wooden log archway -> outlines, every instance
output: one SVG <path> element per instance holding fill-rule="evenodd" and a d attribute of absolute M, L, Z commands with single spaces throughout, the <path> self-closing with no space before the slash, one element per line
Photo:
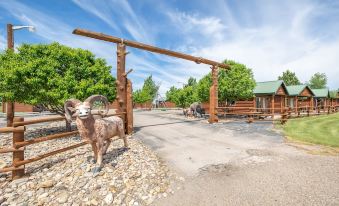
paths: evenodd
<path fill-rule="evenodd" d="M 126 46 L 128 46 L 152 52 L 166 55 L 187 60 L 192 61 L 198 64 L 202 63 L 212 66 L 212 75 L 213 83 L 210 89 L 210 115 L 209 122 L 212 123 L 218 122 L 217 114 L 218 98 L 218 68 L 229 69 L 229 65 L 221 63 L 207 59 L 173 51 L 156 47 L 138 42 L 134 41 L 127 40 L 120 38 L 108 35 L 101 33 L 90 31 L 82 29 L 74 29 L 73 34 L 84 36 L 117 44 L 117 97 L 119 108 L 118 107 L 119 112 L 126 112 L 126 115 L 123 117 L 126 123 L 124 128 L 128 128 L 127 133 L 132 133 L 131 125 L 133 125 L 133 111 L 128 106 L 128 96 L 127 91 L 132 89 L 127 87 L 129 81 L 126 77 L 125 68 Z"/>

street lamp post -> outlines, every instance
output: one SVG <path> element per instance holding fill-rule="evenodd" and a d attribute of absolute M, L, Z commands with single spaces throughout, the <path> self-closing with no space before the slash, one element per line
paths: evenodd
<path fill-rule="evenodd" d="M 31 26 L 14 26 L 11 24 L 7 24 L 7 46 L 9 50 L 14 50 L 14 30 L 18 30 L 20 29 L 27 28 L 30 32 L 34 32 L 35 31 L 35 27 Z M 7 123 L 7 127 L 11 127 L 13 125 L 14 113 L 14 102 L 9 101 L 7 102 L 6 103 L 6 109 Z"/>

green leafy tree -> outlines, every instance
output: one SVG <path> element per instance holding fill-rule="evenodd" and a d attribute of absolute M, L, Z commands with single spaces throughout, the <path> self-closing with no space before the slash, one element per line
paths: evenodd
<path fill-rule="evenodd" d="M 167 100 L 175 103 L 177 107 L 183 107 L 181 108 L 187 107 L 194 102 L 197 102 L 199 99 L 197 95 L 196 89 L 197 83 L 195 78 L 190 77 L 188 80 L 188 83 L 183 86 L 184 87 L 180 89 L 176 88 L 173 85 L 166 93 L 166 98 Z"/>
<path fill-rule="evenodd" d="M 282 75 L 278 77 L 278 80 L 283 80 L 284 82 L 287 86 L 292 85 L 297 85 L 301 84 L 301 83 L 297 77 L 295 73 L 289 70 L 286 70 Z"/>
<path fill-rule="evenodd" d="M 190 106 L 193 102 L 197 102 L 198 100 L 196 93 L 193 86 L 186 86 L 183 88 L 178 90 L 177 98 L 175 100 L 175 104 L 180 107 L 184 108 Z"/>
<path fill-rule="evenodd" d="M 255 86 L 255 81 L 253 75 L 252 70 L 248 68 L 243 64 L 238 63 L 234 61 L 225 60 L 223 63 L 230 65 L 231 68 L 227 70 L 219 69 L 218 76 L 218 95 L 219 101 L 223 101 L 227 100 L 232 101 L 251 98 L 253 97 L 253 90 Z M 204 102 L 209 100 L 209 92 L 212 82 L 211 73 L 209 73 L 200 80 L 197 86 L 197 95 L 200 101 Z"/>
<path fill-rule="evenodd" d="M 133 99 L 134 103 L 144 103 L 150 100 L 151 98 L 149 94 L 149 92 L 148 94 L 145 90 L 139 89 L 140 90 L 135 90 L 137 91 L 133 92 Z"/>
<path fill-rule="evenodd" d="M 197 84 L 197 82 L 195 78 L 191 77 L 190 77 L 187 82 L 189 82 L 184 86 L 190 86 L 195 87 Z"/>
<path fill-rule="evenodd" d="M 325 73 L 320 73 L 318 72 L 314 74 L 311 78 L 309 82 L 309 86 L 313 89 L 317 89 L 326 88 L 327 84 L 327 77 Z"/>
<path fill-rule="evenodd" d="M 55 43 L 46 45 L 42 44 L 34 45 L 24 44 L 19 47 L 17 54 L 11 51 L 7 51 L 0 54 L 0 96 L 7 100 L 34 105 L 39 105 L 50 111 L 60 114 L 64 113 L 63 105 L 65 101 L 70 98 L 76 98 L 82 100 L 93 94 L 100 94 L 106 96 L 109 101 L 113 101 L 116 96 L 115 78 L 111 74 L 111 67 L 107 65 L 104 59 L 96 58 L 91 52 L 81 49 L 75 49 Z"/>
<path fill-rule="evenodd" d="M 202 79 L 200 79 L 197 85 L 197 91 L 196 91 L 198 99 L 202 102 L 208 102 L 209 100 L 209 96 L 210 88 L 212 84 L 212 82 L 211 73 L 207 74 L 209 75 L 205 75 Z"/>
<path fill-rule="evenodd" d="M 151 101 L 153 101 L 157 94 L 159 89 L 159 85 L 156 84 L 152 78 L 152 75 L 151 75 L 145 79 L 144 82 L 144 83 L 142 88 L 133 92 L 133 99 L 134 103 L 145 103 Z"/>
<path fill-rule="evenodd" d="M 231 68 L 227 70 L 219 69 L 218 82 L 219 80 L 218 89 L 218 95 L 221 101 L 225 100 L 229 100 L 233 101 L 251 98 L 253 97 L 253 90 L 256 84 L 253 75 L 252 70 L 244 65 L 236 62 L 235 61 L 225 60 L 223 63 L 230 65 Z"/>
<path fill-rule="evenodd" d="M 176 102 L 178 97 L 178 93 L 180 89 L 177 88 L 173 86 L 166 92 L 166 100 L 172 102 L 176 103 L 174 102 Z"/>
<path fill-rule="evenodd" d="M 157 94 L 159 89 L 159 84 L 158 86 L 152 78 L 152 75 L 151 75 L 145 79 L 144 84 L 142 88 L 143 91 L 147 94 L 148 94 L 148 100 L 146 101 L 153 101 Z"/>

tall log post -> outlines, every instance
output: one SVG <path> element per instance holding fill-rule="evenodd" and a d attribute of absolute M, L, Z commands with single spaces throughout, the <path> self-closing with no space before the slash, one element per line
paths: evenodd
<path fill-rule="evenodd" d="M 127 112 L 127 134 L 132 134 L 133 132 L 133 106 L 132 89 L 132 83 L 128 78 L 127 81 Z"/>
<path fill-rule="evenodd" d="M 212 66 L 212 85 L 210 88 L 209 111 L 210 115 L 209 119 L 209 123 L 214 123 L 218 122 L 217 112 L 218 100 L 218 67 L 216 66 Z"/>
<path fill-rule="evenodd" d="M 116 81 L 117 87 L 117 91 L 118 109 L 117 107 L 118 112 L 126 112 L 127 106 L 127 79 L 125 76 L 125 63 L 126 51 L 126 47 L 124 44 L 120 43 L 118 44 L 117 45 L 117 83 Z M 124 122 L 125 128 L 125 132 L 127 132 L 128 125 L 127 124 L 127 114 L 126 114 L 122 116 Z"/>
<path fill-rule="evenodd" d="M 280 112 L 282 115 L 283 111 L 283 103 L 285 100 L 285 96 L 280 96 Z"/>
<path fill-rule="evenodd" d="M 6 109 L 7 123 L 7 127 L 11 127 L 13 123 L 14 116 L 14 112 L 15 106 L 14 102 L 8 101 L 6 103 Z M 9 50 L 14 50 L 14 40 L 13 29 L 13 25 L 11 24 L 7 24 L 7 46 Z"/>
<path fill-rule="evenodd" d="M 274 118 L 274 113 L 275 107 L 274 103 L 275 105 L 275 95 L 273 94 L 271 98 L 271 108 L 272 118 Z"/>
<path fill-rule="evenodd" d="M 298 114 L 298 98 L 299 97 L 295 96 L 295 114 Z"/>
<path fill-rule="evenodd" d="M 13 133 L 13 140 L 12 142 L 14 148 L 16 144 L 18 142 L 23 142 L 24 140 L 24 131 L 16 131 L 14 132 Z M 20 150 L 22 151 L 17 151 L 13 152 L 12 162 L 14 166 L 16 163 L 24 160 L 24 150 Z M 25 167 L 24 167 L 21 169 L 13 170 L 12 173 L 12 179 L 18 179 L 24 176 L 25 174 Z M 13 122 L 23 122 L 25 118 L 21 117 L 15 117 L 13 120 Z"/>

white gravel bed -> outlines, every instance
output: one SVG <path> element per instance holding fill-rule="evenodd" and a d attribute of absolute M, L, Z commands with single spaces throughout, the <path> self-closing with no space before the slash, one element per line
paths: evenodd
<path fill-rule="evenodd" d="M 114 141 L 104 158 L 104 167 L 97 177 L 93 177 L 92 169 L 95 165 L 91 163 L 92 157 L 91 145 L 87 145 L 26 165 L 27 177 L 12 181 L 10 179 L 10 173 L 0 174 L 0 205 L 110 205 L 149 205 L 156 199 L 166 197 L 168 193 L 173 193 L 170 187 L 176 179 L 180 179 L 174 173 L 170 172 L 166 166 L 150 149 L 134 138 L 129 137 L 129 150 L 123 149 L 123 140 Z M 25 150 L 25 159 L 81 142 L 80 136 L 75 136 L 66 138 L 58 139 L 27 146 Z M 58 122 L 37 128 L 29 128 L 26 133 L 26 139 L 64 131 L 64 122 Z M 0 147 L 9 147 L 11 144 L 11 136 L 7 135 L 0 135 Z M 0 154 L 0 167 L 10 163 L 12 158 L 10 154 Z"/>

